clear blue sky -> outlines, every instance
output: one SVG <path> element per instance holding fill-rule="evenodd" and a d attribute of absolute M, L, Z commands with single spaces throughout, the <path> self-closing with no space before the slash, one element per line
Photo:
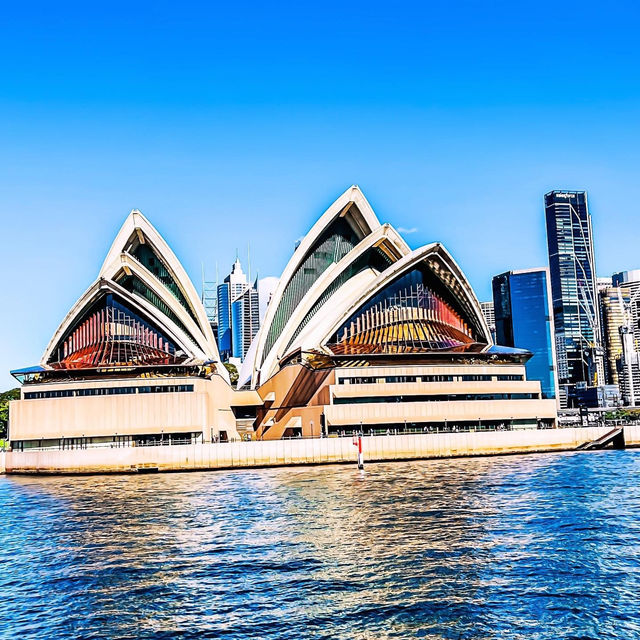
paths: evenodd
<path fill-rule="evenodd" d="M 7 370 L 36 363 L 61 318 L 93 279 L 121 222 L 133 207 L 141 209 L 162 232 L 197 284 L 202 260 L 213 277 L 216 261 L 224 268 L 251 242 L 254 265 L 265 275 L 279 275 L 295 242 L 333 199 L 354 182 L 360 185 L 381 219 L 416 232 L 406 236 L 412 247 L 435 240 L 444 242 L 466 272 L 481 299 L 490 297 L 490 276 L 507 269 L 537 266 L 546 263 L 542 195 L 552 188 L 588 189 L 594 221 L 599 274 L 640 267 L 640 56 L 637 45 L 640 12 L 635 2 L 586 2 L 581 2 L 249 3 L 47 3 L 5 3 L 0 21 L 0 190 L 2 298 L 0 304 L 0 389 L 13 385 Z"/>

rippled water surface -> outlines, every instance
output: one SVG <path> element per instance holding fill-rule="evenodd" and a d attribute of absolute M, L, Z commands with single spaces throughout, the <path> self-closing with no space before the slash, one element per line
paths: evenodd
<path fill-rule="evenodd" d="M 53 638 L 417 638 L 640 639 L 640 450 L 448 460 L 369 465 L 362 476 L 354 467 L 342 466 L 131 476 L 71 477 L 0 477 L 0 608 L 0 638 Z"/>

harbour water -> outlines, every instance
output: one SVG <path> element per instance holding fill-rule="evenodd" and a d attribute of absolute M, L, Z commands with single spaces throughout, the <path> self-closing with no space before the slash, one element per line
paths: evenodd
<path fill-rule="evenodd" d="M 379 639 L 394 638 L 460 639 L 640 639 L 640 450 L 629 450 L 370 464 L 360 474 L 353 465 L 145 475 L 62 477 L 0 476 L 0 638 L 57 638 L 167 638 Z"/>

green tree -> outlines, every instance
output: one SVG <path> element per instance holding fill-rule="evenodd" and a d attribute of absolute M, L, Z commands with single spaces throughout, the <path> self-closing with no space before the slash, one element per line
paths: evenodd
<path fill-rule="evenodd" d="M 9 415 L 9 402 L 12 400 L 16 400 L 20 398 L 20 388 L 15 388 L 0 394 L 0 439 L 6 438 Z"/>
<path fill-rule="evenodd" d="M 236 366 L 230 363 L 224 363 L 225 367 L 229 373 L 231 385 L 235 387 L 237 383 L 239 376 Z"/>

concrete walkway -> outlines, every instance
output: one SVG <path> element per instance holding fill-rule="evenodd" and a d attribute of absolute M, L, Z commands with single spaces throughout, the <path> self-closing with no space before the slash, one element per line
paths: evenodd
<path fill-rule="evenodd" d="M 224 443 L 145 447 L 99 448 L 80 450 L 49 450 L 0 453 L 0 469 L 6 468 L 7 473 L 120 473 L 164 471 L 204 470 L 317 464 L 356 463 L 357 451 L 350 436 L 338 438 Z M 542 430 L 367 436 L 363 438 L 364 462 L 510 454 L 574 450 L 584 443 L 596 440 L 610 430 L 607 426 Z M 640 426 L 625 427 L 625 437 L 628 445 L 640 446 Z"/>

